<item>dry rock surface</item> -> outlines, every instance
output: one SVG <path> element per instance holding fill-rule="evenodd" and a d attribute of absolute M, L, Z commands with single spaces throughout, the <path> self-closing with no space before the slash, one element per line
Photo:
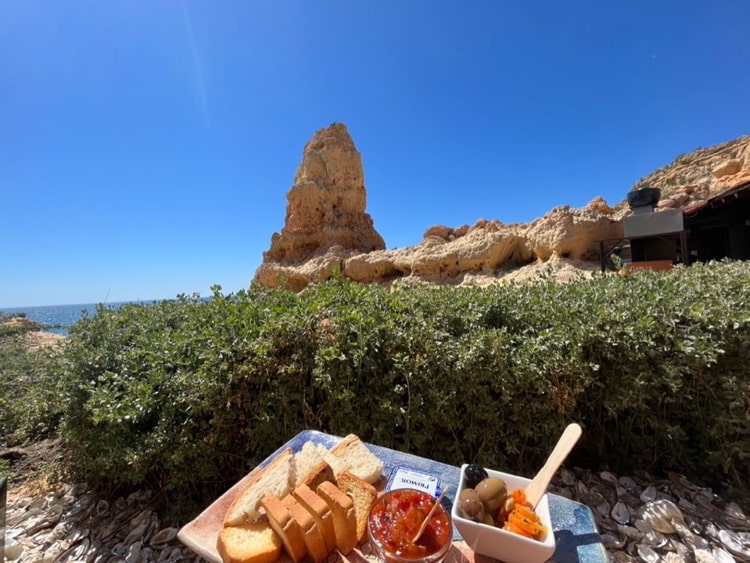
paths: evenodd
<path fill-rule="evenodd" d="M 334 246 L 343 250 L 365 252 L 384 249 L 385 243 L 374 227 L 371 217 L 366 212 L 366 192 L 360 155 L 345 125 L 337 123 L 321 130 L 305 145 L 302 162 L 297 170 L 293 186 L 287 195 L 288 202 L 284 226 L 281 233 L 273 233 L 270 249 L 264 253 L 264 263 L 255 275 L 262 285 L 270 285 L 281 270 L 272 265 L 286 265 L 299 268 L 308 259 Z M 320 262 L 314 272 L 307 272 L 291 278 L 305 277 L 315 282 L 315 277 L 325 277 L 330 275 L 326 262 Z"/>
<path fill-rule="evenodd" d="M 550 492 L 576 500 L 590 507 L 596 520 L 601 540 L 613 562 L 688 562 L 730 563 L 750 560 L 750 520 L 739 505 L 721 497 L 673 472 L 665 479 L 658 479 L 643 471 L 631 476 L 619 476 L 607 471 L 597 473 L 577 468 L 572 470 L 562 469 L 551 486 Z M 32 495 L 14 497 L 8 504 L 5 560 L 17 562 L 39 562 L 74 561 L 118 563 L 144 563 L 152 561 L 202 561 L 176 540 L 177 526 L 163 526 L 155 510 L 157 498 L 150 490 L 139 491 L 112 501 L 99 497 L 84 484 L 60 486 Z"/>
<path fill-rule="evenodd" d="M 612 209 L 602 197 L 596 197 L 584 208 L 558 207 L 530 223 L 505 225 L 499 221 L 480 219 L 472 226 L 451 227 L 438 225 L 426 229 L 422 242 L 405 248 L 387 250 L 370 217 L 365 212 L 366 197 L 360 156 L 344 124 L 335 124 L 317 132 L 305 147 L 302 161 L 289 194 L 285 224 L 282 231 L 273 235 L 271 245 L 255 275 L 255 281 L 264 287 L 286 287 L 298 292 L 309 284 L 328 280 L 337 269 L 343 277 L 365 283 L 373 282 L 396 286 L 425 284 L 484 285 L 501 281 L 523 283 L 545 270 L 564 282 L 580 274 L 588 275 L 598 267 L 598 240 L 621 238 L 622 218 L 630 213 L 625 199 Z M 634 187 L 652 186 L 662 189 L 661 209 L 689 207 L 750 180 L 750 135 L 733 141 L 680 156 L 675 161 L 640 180 Z"/>
<path fill-rule="evenodd" d="M 634 189 L 648 186 L 661 189 L 662 197 L 657 209 L 687 208 L 750 181 L 750 134 L 731 141 L 706 148 L 702 148 L 679 156 L 671 163 L 647 175 L 635 184 Z M 630 213 L 625 201 L 616 206 L 616 216 L 621 217 Z"/>
<path fill-rule="evenodd" d="M 594 259 L 597 251 L 596 240 L 621 237 L 622 225 L 613 216 L 614 212 L 602 198 L 596 198 L 585 208 L 557 207 L 532 223 L 507 225 L 497 221 L 479 220 L 472 226 L 453 228 L 438 225 L 428 229 L 421 243 L 401 249 L 388 250 L 365 211 L 366 197 L 360 156 L 345 126 L 337 123 L 317 132 L 305 147 L 302 162 L 297 172 L 294 185 L 289 193 L 285 224 L 281 232 L 273 234 L 271 245 L 255 275 L 255 282 L 267 287 L 285 287 L 299 291 L 309 284 L 327 280 L 336 269 L 345 277 L 356 281 L 390 283 L 403 278 L 406 284 L 423 283 L 451 284 L 486 283 L 502 279 L 523 280 L 529 275 L 508 275 L 524 266 L 536 273 L 544 262 L 555 275 L 568 279 L 571 264 Z M 593 269 L 584 266 L 579 269 L 585 273 Z"/>

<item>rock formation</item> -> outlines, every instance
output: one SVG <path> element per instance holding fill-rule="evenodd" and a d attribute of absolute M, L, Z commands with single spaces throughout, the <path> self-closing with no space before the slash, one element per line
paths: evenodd
<path fill-rule="evenodd" d="M 690 153 L 680 155 L 671 163 L 651 173 L 640 180 L 632 188 L 636 189 L 647 186 L 661 189 L 662 195 L 657 209 L 685 208 L 705 200 L 742 184 L 750 181 L 750 134 L 734 140 L 707 148 L 700 148 Z M 616 208 L 616 217 L 622 217 L 630 212 L 624 200 Z"/>
<path fill-rule="evenodd" d="M 548 269 L 559 279 L 566 280 L 582 273 L 586 276 L 598 268 L 598 240 L 622 237 L 621 218 L 631 212 L 624 201 L 612 209 L 602 197 L 595 198 L 584 208 L 558 207 L 530 223 L 506 225 L 498 221 L 478 220 L 475 225 L 455 228 L 439 225 L 426 229 L 422 243 L 388 251 L 365 211 L 365 192 L 360 157 L 344 124 L 334 124 L 316 133 L 305 147 L 303 161 L 297 172 L 294 186 L 287 196 L 289 202 L 284 229 L 272 237 L 272 244 L 255 276 L 255 281 L 265 287 L 285 287 L 298 291 L 308 285 L 329 279 L 336 268 L 344 277 L 363 283 L 374 282 L 400 285 L 429 284 L 484 285 L 500 280 L 520 282 Z M 661 208 L 685 207 L 750 180 L 750 135 L 731 142 L 678 157 L 674 162 L 642 179 L 635 187 L 647 186 L 662 188 Z"/>
<path fill-rule="evenodd" d="M 329 127 L 319 130 L 304 148 L 303 159 L 297 170 L 293 186 L 287 195 L 288 202 L 284 227 L 280 234 L 276 233 L 272 236 L 271 248 L 264 256 L 264 260 L 293 264 L 306 260 L 312 256 L 333 246 L 338 245 L 345 249 L 354 249 L 366 252 L 385 248 L 384 241 L 374 228 L 371 217 L 365 213 L 366 203 L 366 193 L 360 155 L 344 124 L 335 123 Z"/>

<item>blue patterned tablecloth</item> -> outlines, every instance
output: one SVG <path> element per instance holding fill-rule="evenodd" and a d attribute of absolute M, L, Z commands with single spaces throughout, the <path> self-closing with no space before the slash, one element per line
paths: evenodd
<path fill-rule="evenodd" d="M 563 563 L 604 563 L 608 561 L 607 555 L 599 537 L 592 512 L 587 506 L 554 494 L 549 494 L 549 505 L 552 525 L 556 543 L 556 552 L 551 560 Z M 393 469 L 399 466 L 405 466 L 420 471 L 439 476 L 444 486 L 449 484 L 453 487 L 444 497 L 443 503 L 449 511 L 454 501 L 460 474 L 459 468 L 413 455 L 370 444 L 366 445 L 385 465 L 384 472 L 387 478 Z M 295 452 L 300 450 L 305 442 L 310 441 L 321 444 L 329 448 L 338 443 L 342 438 L 321 432 L 306 430 L 295 436 L 270 456 L 262 465 L 267 463 L 283 450 L 290 448 Z M 461 536 L 454 526 L 454 540 L 462 540 Z"/>

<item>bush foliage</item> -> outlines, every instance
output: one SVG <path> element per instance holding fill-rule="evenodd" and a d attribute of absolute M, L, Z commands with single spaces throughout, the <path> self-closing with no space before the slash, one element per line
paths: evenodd
<path fill-rule="evenodd" d="M 47 437 L 56 432 L 62 413 L 62 404 L 60 400 L 62 385 L 58 368 L 59 354 L 54 350 L 30 352 L 21 337 L 28 329 L 10 331 L 6 333 L 0 332 L 0 447 L 19 445 Z"/>
<path fill-rule="evenodd" d="M 62 430 L 75 469 L 90 482 L 111 485 L 150 482 L 159 485 L 184 510 L 211 499 L 294 434 L 308 427 L 342 435 L 351 431 L 374 443 L 455 464 L 471 460 L 488 466 L 528 474 L 536 471 L 568 421 L 579 420 L 586 429 L 581 451 L 594 461 L 618 468 L 673 469 L 713 486 L 748 488 L 750 471 L 750 263 L 713 263 L 665 273 L 640 273 L 631 277 L 609 276 L 560 285 L 549 277 L 520 287 L 409 289 L 392 292 L 379 286 L 333 281 L 297 294 L 257 289 L 223 296 L 218 289 L 208 302 L 185 297 L 151 306 L 127 305 L 117 310 L 103 308 L 71 329 L 64 362 L 64 422 Z"/>

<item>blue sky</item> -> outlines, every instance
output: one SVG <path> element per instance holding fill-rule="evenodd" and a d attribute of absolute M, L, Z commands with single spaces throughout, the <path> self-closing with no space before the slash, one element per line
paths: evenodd
<path fill-rule="evenodd" d="M 418 243 L 427 227 L 439 223 L 455 226 L 483 217 L 507 222 L 531 220 L 558 204 L 582 205 L 596 195 L 618 202 L 633 182 L 681 153 L 750 133 L 750 44 L 747 39 L 748 1 L 584 2 L 360 2 L 340 1 L 196 2 L 0 1 L 0 10 L 0 307 L 174 297 L 178 292 L 207 294 L 213 282 L 233 291 L 247 286 L 274 232 L 282 228 L 286 199 L 305 141 L 318 129 L 338 120 L 346 123 L 363 157 L 369 212 L 389 248 Z"/>

